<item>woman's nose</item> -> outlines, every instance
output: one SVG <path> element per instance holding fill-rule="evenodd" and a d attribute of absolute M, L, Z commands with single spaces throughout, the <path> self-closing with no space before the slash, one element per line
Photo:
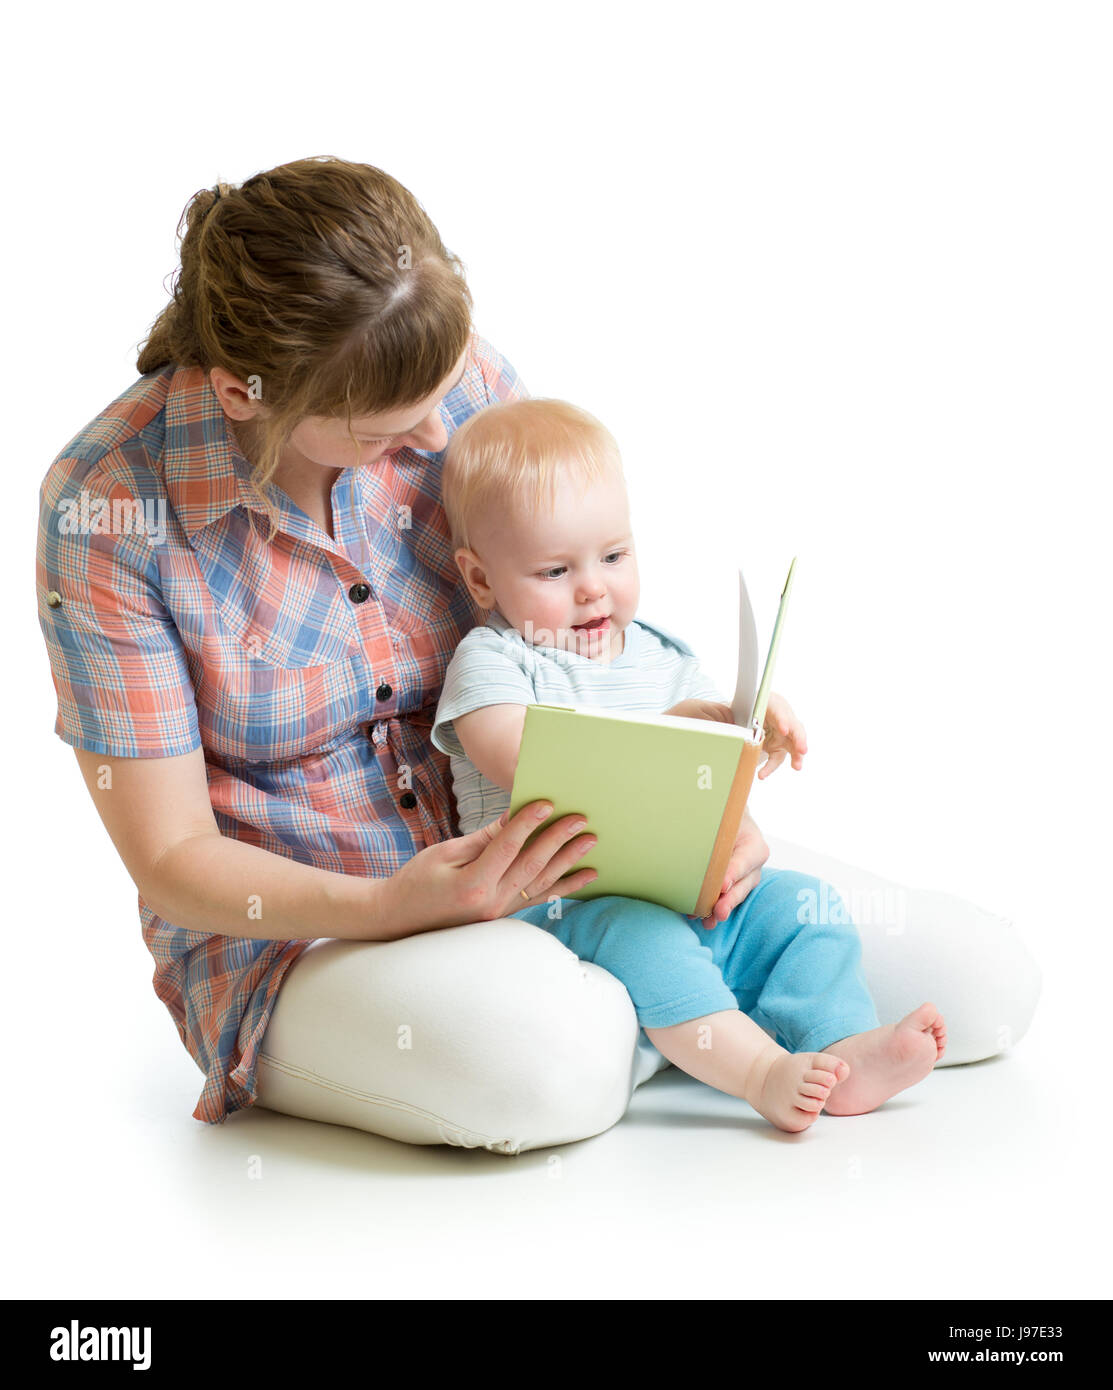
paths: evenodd
<path fill-rule="evenodd" d="M 407 436 L 407 440 L 414 448 L 430 452 L 439 452 L 447 446 L 448 435 L 438 408 L 430 413 L 420 425 Z"/>

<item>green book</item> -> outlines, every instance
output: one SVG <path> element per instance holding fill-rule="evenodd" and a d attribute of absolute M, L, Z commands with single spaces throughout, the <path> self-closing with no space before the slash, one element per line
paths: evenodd
<path fill-rule="evenodd" d="M 599 844 L 575 866 L 595 868 L 599 876 L 588 886 L 568 896 L 579 898 L 620 895 L 656 902 L 689 916 L 706 917 L 717 899 L 762 753 L 764 713 L 795 561 L 786 582 L 760 685 L 756 678 L 756 632 L 745 584 L 740 571 L 738 678 L 733 708 L 736 724 L 674 716 L 624 713 L 589 706 L 541 704 L 528 706 L 510 804 L 511 816 L 531 801 L 546 799 L 553 803 L 552 820 L 574 812 L 584 815 Z"/>

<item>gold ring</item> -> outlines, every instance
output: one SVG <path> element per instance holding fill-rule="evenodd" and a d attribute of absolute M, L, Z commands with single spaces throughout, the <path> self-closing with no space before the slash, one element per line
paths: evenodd
<path fill-rule="evenodd" d="M 525 890 L 520 890 L 521 896 L 527 901 L 529 900 L 529 896 Z"/>

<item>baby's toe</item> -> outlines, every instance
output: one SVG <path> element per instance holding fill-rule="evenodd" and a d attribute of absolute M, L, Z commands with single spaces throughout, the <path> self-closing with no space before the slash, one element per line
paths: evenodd
<path fill-rule="evenodd" d="M 825 1071 L 834 1075 L 836 1081 L 842 1081 L 846 1079 L 850 1072 L 849 1064 L 834 1054 L 821 1053 L 813 1055 L 812 1062 L 813 1068 Z"/>

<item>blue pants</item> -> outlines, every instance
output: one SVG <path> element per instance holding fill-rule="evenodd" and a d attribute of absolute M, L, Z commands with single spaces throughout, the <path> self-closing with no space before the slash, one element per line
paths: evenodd
<path fill-rule="evenodd" d="M 818 1051 L 850 1035 L 880 1026 L 863 974 L 859 935 L 837 893 L 814 877 L 790 870 L 764 869 L 759 882 L 724 923 L 707 932 L 697 920 L 645 901 L 614 896 L 585 900 L 565 899 L 557 903 L 529 907 L 511 915 L 545 929 L 581 958 L 599 965 L 624 983 L 643 1029 L 666 1027 L 723 1010 L 740 1009 L 790 1052 Z"/>

